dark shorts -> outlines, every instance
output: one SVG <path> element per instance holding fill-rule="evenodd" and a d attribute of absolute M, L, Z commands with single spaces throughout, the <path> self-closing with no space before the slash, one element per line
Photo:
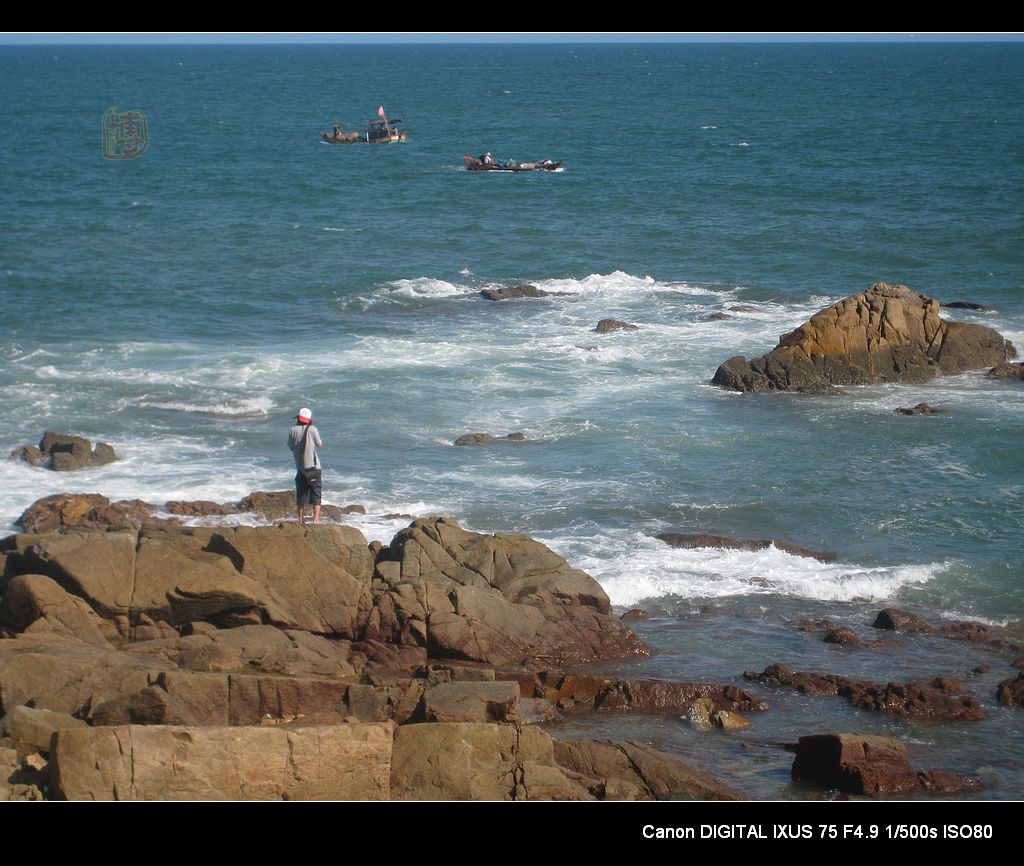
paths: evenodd
<path fill-rule="evenodd" d="M 308 482 L 306 478 L 301 472 L 297 472 L 295 480 L 296 484 L 297 502 L 297 506 L 300 507 L 320 505 L 322 500 L 322 475 L 318 474 L 318 480 L 314 483 Z"/>

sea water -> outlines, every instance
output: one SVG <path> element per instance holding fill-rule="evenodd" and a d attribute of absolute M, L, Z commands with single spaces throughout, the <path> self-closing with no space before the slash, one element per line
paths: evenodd
<path fill-rule="evenodd" d="M 990 713 L 986 722 L 927 727 L 855 710 L 842 701 L 757 689 L 773 706 L 744 734 L 698 735 L 674 717 L 570 718 L 560 731 L 644 738 L 707 766 L 752 796 L 816 796 L 789 786 L 785 740 L 826 730 L 887 731 L 910 741 L 916 766 L 954 768 L 983 778 L 988 798 L 1024 796 L 1024 742 L 1019 713 L 994 702 L 995 683 L 1016 673 L 1006 655 L 937 638 L 888 636 L 893 646 L 854 652 L 793 627 L 799 618 L 827 617 L 872 639 L 872 616 L 884 606 L 908 607 L 936 624 L 965 617 L 998 625 L 1024 619 L 1022 386 L 972 372 L 923 384 L 850 387 L 842 398 L 731 394 L 708 384 L 717 366 L 732 355 L 760 356 L 816 311 L 879 280 L 904 283 L 935 298 L 986 303 L 994 312 L 943 311 L 949 319 L 987 324 L 1024 348 L 1024 46 L 1015 44 L 882 45 L 701 45 L 77 47 L 0 47 L 0 403 L 0 451 L 34 442 L 50 428 L 114 443 L 121 461 L 71 475 L 0 460 L 0 521 L 8 532 L 31 501 L 66 489 L 118 498 L 235 500 L 255 489 L 290 489 L 294 469 L 284 445 L 291 417 L 308 405 L 324 438 L 325 502 L 367 506 L 353 525 L 385 542 L 413 516 L 448 515 L 470 530 L 530 533 L 600 581 L 618 610 L 640 606 L 653 616 L 636 627 L 657 652 L 650 660 L 606 668 L 635 676 L 742 683 L 742 671 L 782 661 L 796 668 L 901 682 L 941 674 L 965 676 Z M 653 537 L 668 530 L 780 539 L 839 554 L 828 564 L 778 551 L 676 550 Z M 101 118 L 112 107 L 145 111 L 149 146 L 136 160 L 102 159 Z M 319 129 L 364 126 L 380 105 L 409 128 L 407 143 L 340 147 L 320 142 Z M 563 159 L 562 172 L 469 174 L 461 158 L 488 150 L 498 159 Z M 552 297 L 492 303 L 479 290 L 526 281 Z M 523 432 L 521 445 L 454 447 L 460 434 Z M 902 417 L 893 409 L 925 401 L 943 410 L 938 416 Z M 598 336 L 595 323 L 610 316 L 640 327 Z"/>

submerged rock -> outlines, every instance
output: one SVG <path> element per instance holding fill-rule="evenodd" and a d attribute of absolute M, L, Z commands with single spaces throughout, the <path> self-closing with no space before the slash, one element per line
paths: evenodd
<path fill-rule="evenodd" d="M 711 383 L 742 392 L 781 390 L 818 394 L 838 393 L 836 386 L 883 382 L 923 382 L 937 376 L 994 366 L 1016 356 L 1016 349 L 997 332 L 985 326 L 946 321 L 939 317 L 939 302 L 899 285 L 877 283 L 864 292 L 847 298 L 818 313 L 794 331 L 781 336 L 777 347 L 766 355 L 748 362 L 738 355 L 721 364 Z"/>
<path fill-rule="evenodd" d="M 114 448 L 106 442 L 99 442 L 94 449 L 90 440 L 79 436 L 47 432 L 43 437 L 38 447 L 26 446 L 13 452 L 12 457 L 25 460 L 35 465 L 44 466 L 55 471 L 72 471 L 100 466 L 114 462 L 117 458 Z"/>
<path fill-rule="evenodd" d="M 484 446 L 498 444 L 526 442 L 526 436 L 520 432 L 515 432 L 502 436 L 495 436 L 489 433 L 483 432 L 483 433 L 464 434 L 454 441 L 454 445 L 459 446 Z"/>
<path fill-rule="evenodd" d="M 921 402 L 912 407 L 899 407 L 894 410 L 895 413 L 909 416 L 924 415 L 941 414 L 942 410 L 931 406 L 925 402 Z"/>

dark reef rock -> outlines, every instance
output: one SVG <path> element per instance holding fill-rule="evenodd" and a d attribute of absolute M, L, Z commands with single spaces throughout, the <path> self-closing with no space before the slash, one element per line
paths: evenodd
<path fill-rule="evenodd" d="M 734 319 L 734 317 L 722 312 L 718 312 L 706 315 L 701 318 L 701 321 L 721 321 Z"/>
<path fill-rule="evenodd" d="M 960 309 L 983 312 L 994 312 L 994 309 L 988 306 L 972 302 L 960 301 L 944 302 L 940 305 L 945 308 Z"/>
<path fill-rule="evenodd" d="M 94 449 L 90 440 L 78 436 L 46 432 L 38 447 L 28 446 L 15 450 L 11 456 L 18 459 L 22 459 L 38 466 L 45 466 L 55 471 L 72 471 L 97 467 L 114 462 L 117 458 L 114 448 L 107 443 L 99 442 Z"/>
<path fill-rule="evenodd" d="M 634 331 L 639 330 L 638 326 L 613 319 L 607 318 L 599 321 L 594 330 L 597 334 L 602 334 L 620 330 Z"/>
<path fill-rule="evenodd" d="M 683 548 L 720 548 L 752 551 L 765 549 L 773 545 L 778 549 L 793 555 L 813 558 L 823 562 L 830 562 L 837 559 L 837 554 L 823 551 L 816 551 L 777 539 L 740 539 L 703 533 L 662 533 L 654 536 L 672 547 Z"/>
<path fill-rule="evenodd" d="M 489 433 L 483 432 L 482 433 L 464 434 L 454 441 L 454 445 L 459 446 L 485 446 L 499 444 L 518 443 L 526 441 L 526 436 L 520 432 L 515 432 L 502 436 L 495 436 Z"/>
<path fill-rule="evenodd" d="M 901 285 L 877 283 L 864 292 L 847 298 L 818 313 L 794 331 L 781 336 L 778 346 L 766 355 L 748 363 L 742 355 L 731 358 L 720 366 L 711 383 L 742 392 L 780 390 L 819 394 L 838 393 L 836 386 L 888 382 L 920 383 L 935 377 L 991 367 L 1016 356 L 1016 349 L 995 330 L 979 325 L 945 321 L 939 317 L 940 303 Z"/>
<path fill-rule="evenodd" d="M 986 715 L 975 697 L 963 694 L 962 682 L 939 677 L 924 683 L 901 684 L 891 683 L 883 685 L 841 676 L 793 671 L 784 664 L 774 664 L 762 672 L 746 671 L 743 677 L 763 684 L 793 688 L 802 694 L 844 697 L 857 708 L 900 716 L 937 721 L 972 721 L 984 719 Z"/>

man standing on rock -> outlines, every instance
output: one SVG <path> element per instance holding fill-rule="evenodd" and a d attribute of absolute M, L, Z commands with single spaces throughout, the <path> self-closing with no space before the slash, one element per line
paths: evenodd
<path fill-rule="evenodd" d="M 293 454 L 297 470 L 296 478 L 297 506 L 299 522 L 305 525 L 305 510 L 307 505 L 313 506 L 314 524 L 319 524 L 322 498 L 322 474 L 317 449 L 324 447 L 317 429 L 313 424 L 311 410 L 303 407 L 296 417 L 296 426 L 291 427 L 287 444 Z"/>

